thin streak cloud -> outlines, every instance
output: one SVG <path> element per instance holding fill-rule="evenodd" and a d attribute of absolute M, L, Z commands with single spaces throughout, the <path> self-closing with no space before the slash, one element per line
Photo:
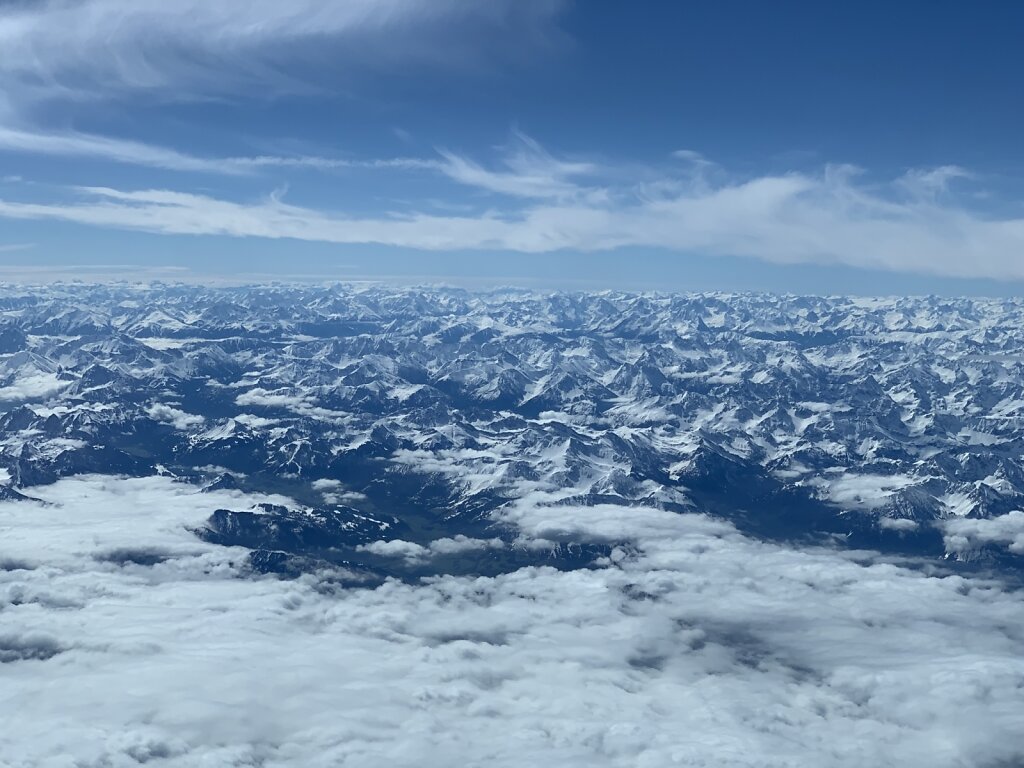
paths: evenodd
<path fill-rule="evenodd" d="M 30 250 L 36 247 L 36 243 L 12 243 L 10 244 L 0 244 L 0 253 L 9 253 Z"/>
<path fill-rule="evenodd" d="M 438 168 L 441 164 L 435 160 L 412 158 L 352 159 L 302 155 L 296 156 L 204 157 L 142 142 L 78 132 L 55 133 L 0 127 L 0 151 L 102 160 L 137 166 L 176 171 L 231 175 L 247 175 L 265 168 L 329 170 L 358 169 L 392 169 L 409 170 Z"/>
<path fill-rule="evenodd" d="M 600 194 L 599 190 L 586 190 L 575 180 L 598 175 L 602 170 L 593 163 L 565 160 L 554 157 L 532 138 L 518 131 L 513 131 L 511 146 L 505 148 L 502 159 L 503 170 L 491 170 L 464 156 L 445 150 L 439 150 L 444 162 L 438 165 L 438 170 L 457 183 L 484 191 L 521 198 L 552 199 L 579 197 L 585 193 L 592 195 Z"/>
<path fill-rule="evenodd" d="M 652 194 L 650 185 L 620 187 L 604 194 L 600 187 L 571 187 L 571 196 L 530 202 L 536 180 L 532 173 L 502 175 L 500 186 L 492 176 L 458 178 L 462 183 L 528 200 L 525 205 L 512 204 L 471 215 L 439 215 L 414 209 L 368 216 L 288 204 L 278 194 L 259 201 L 238 201 L 166 189 L 134 190 L 94 187 L 73 190 L 73 197 L 56 202 L 0 201 L 0 217 L 24 220 L 58 220 L 93 226 L 174 235 L 221 235 L 235 237 L 284 238 L 342 244 L 378 244 L 426 250 L 481 250 L 544 253 L 572 250 L 590 252 L 627 248 L 653 248 L 692 254 L 741 256 L 782 264 L 833 264 L 954 277 L 1024 279 L 1024 219 L 1016 217 L 985 217 L 948 194 L 925 196 L 906 193 L 904 176 L 882 185 L 865 183 L 854 168 L 833 165 L 816 174 L 794 173 L 712 183 L 705 179 L 672 179 Z"/>

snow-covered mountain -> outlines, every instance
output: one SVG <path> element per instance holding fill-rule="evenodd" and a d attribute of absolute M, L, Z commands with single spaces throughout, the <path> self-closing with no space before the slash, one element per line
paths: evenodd
<path fill-rule="evenodd" d="M 625 542 L 577 540 L 568 521 L 526 541 L 515 521 L 524 504 L 571 510 L 608 504 L 710 513 L 763 538 L 800 540 L 1016 567 L 1024 550 L 1024 447 L 1024 302 L 936 298 L 865 299 L 723 294 L 683 295 L 472 293 L 455 290 L 268 286 L 229 288 L 64 285 L 0 290 L 0 463 L 9 495 L 76 474 L 170 475 L 211 487 L 284 494 L 296 505 L 220 510 L 196 534 L 214 542 L 247 546 L 259 569 L 292 572 L 330 562 L 364 574 L 451 572 L 496 573 L 540 560 L 567 568 L 586 563 Z M 424 548 L 437 540 L 455 542 L 441 552 Z"/>

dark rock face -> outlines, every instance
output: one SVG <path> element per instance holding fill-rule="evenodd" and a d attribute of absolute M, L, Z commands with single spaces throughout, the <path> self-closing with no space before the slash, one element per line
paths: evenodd
<path fill-rule="evenodd" d="M 23 501 L 34 500 L 30 497 L 25 495 L 8 486 L 0 486 L 0 501 Z"/>
<path fill-rule="evenodd" d="M 27 337 L 23 330 L 17 326 L 12 324 L 0 325 L 0 354 L 13 354 L 26 348 L 28 341 Z"/>
<path fill-rule="evenodd" d="M 648 296 L 321 288 L 266 287 L 223 289 L 159 286 L 150 288 L 84 287 L 4 292 L 0 324 L 0 468 L 6 471 L 0 500 L 23 500 L 25 488 L 75 474 L 174 475 L 212 493 L 275 493 L 291 500 L 287 505 L 220 509 L 197 534 L 212 542 L 248 548 L 254 571 L 286 574 L 330 566 L 374 578 L 445 572 L 497 572 L 527 563 L 584 568 L 626 542 L 578 542 L 568 533 L 541 549 L 523 549 L 509 513 L 522 503 L 557 504 L 566 516 L 596 504 L 707 512 L 765 538 L 837 543 L 946 559 L 945 520 L 1000 517 L 1024 506 L 1024 303 L 940 298 L 866 300 L 729 295 Z M 957 558 L 1015 567 L 1021 557 L 1005 549 L 955 553 Z M 430 550 L 431 542 L 460 538 L 458 553 Z M 409 545 L 388 555 L 372 544 L 394 540 Z"/>
<path fill-rule="evenodd" d="M 380 520 L 363 515 L 348 507 L 295 511 L 278 505 L 258 505 L 254 511 L 217 510 L 209 519 L 206 527 L 197 533 L 206 540 L 222 544 L 294 552 L 315 552 L 355 546 L 387 538 L 401 539 L 408 534 L 408 527 L 396 519 Z"/>

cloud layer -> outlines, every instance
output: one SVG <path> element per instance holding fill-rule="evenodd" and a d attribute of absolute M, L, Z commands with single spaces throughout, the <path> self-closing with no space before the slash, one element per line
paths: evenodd
<path fill-rule="evenodd" d="M 495 578 L 435 578 L 420 584 L 388 583 L 375 590 L 342 589 L 326 574 L 293 581 L 242 577 L 243 551 L 204 544 L 187 532 L 215 508 L 259 501 L 229 492 L 202 493 L 164 478 L 126 480 L 86 476 L 32 491 L 52 504 L 0 503 L 0 659 L 3 663 L 1 755 L 11 766 L 129 766 L 148 761 L 167 766 L 442 766 L 447 765 L 688 766 L 998 766 L 1020 762 L 1024 643 L 1021 595 L 980 579 L 940 576 L 827 551 L 795 551 L 746 539 L 729 526 L 699 516 L 616 508 L 552 508 L 522 503 L 511 513 L 527 538 L 572 529 L 581 537 L 629 537 L 635 546 L 614 551 L 604 568 L 571 572 L 532 567 Z"/>
<path fill-rule="evenodd" d="M 534 253 L 649 248 L 695 254 L 749 257 L 779 264 L 819 263 L 967 278 L 1024 279 L 1024 218 L 984 216 L 944 189 L 950 171 L 915 172 L 883 184 L 863 182 L 850 168 L 827 168 L 819 174 L 800 173 L 737 179 L 726 174 L 666 176 L 656 183 L 636 182 L 614 186 L 576 181 L 582 175 L 590 182 L 603 171 L 591 164 L 560 160 L 528 144 L 528 152 L 505 157 L 505 168 L 494 170 L 448 152 L 438 159 L 391 161 L 392 165 L 439 173 L 478 195 L 473 212 L 442 215 L 414 205 L 398 211 L 367 216 L 289 204 L 277 194 L 261 200 L 240 201 L 166 189 L 129 190 L 100 187 L 81 188 L 59 202 L 0 201 L 0 218 L 67 221 L 93 226 L 180 235 L 282 238 L 344 244 L 377 244 L 427 250 L 489 250 Z M 242 167 L 238 161 L 205 161 Z"/>

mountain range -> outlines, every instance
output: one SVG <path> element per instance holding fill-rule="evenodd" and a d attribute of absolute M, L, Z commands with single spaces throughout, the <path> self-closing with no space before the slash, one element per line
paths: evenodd
<path fill-rule="evenodd" d="M 0 498 L 33 497 L 33 488 L 75 474 L 168 475 L 203 489 L 282 494 L 291 502 L 217 510 L 194 534 L 214 543 L 247 547 L 253 570 L 291 575 L 334 566 L 361 583 L 442 573 L 491 575 L 542 562 L 564 568 L 586 567 L 631 542 L 574 533 L 572 514 L 604 505 L 706 513 L 757 537 L 923 557 L 957 567 L 1019 568 L 1024 559 L 1024 397 L 1024 305 L 1021 301 L 937 298 L 834 298 L 748 294 L 539 293 L 515 290 L 474 293 L 455 289 L 280 285 L 225 287 L 60 284 L 0 289 Z M 554 524 L 527 537 L 515 521 L 525 505 L 549 507 Z"/>

